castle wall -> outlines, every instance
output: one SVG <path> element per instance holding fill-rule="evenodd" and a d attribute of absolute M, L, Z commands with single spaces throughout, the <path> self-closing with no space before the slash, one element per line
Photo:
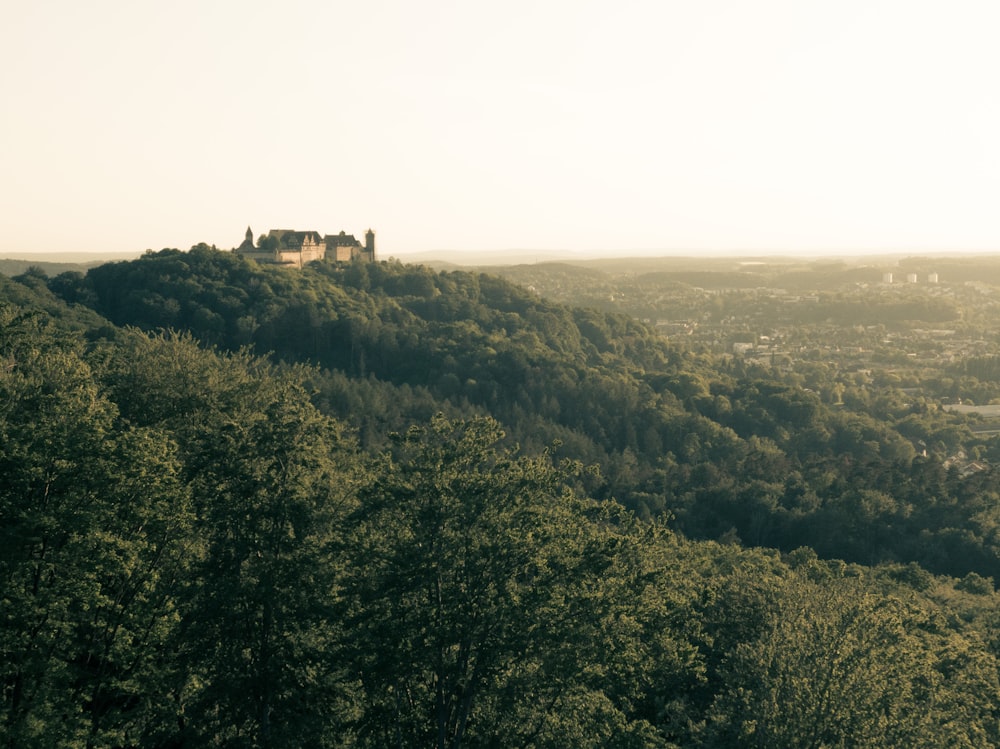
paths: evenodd
<path fill-rule="evenodd" d="M 301 263 L 303 265 L 316 260 L 322 260 L 325 256 L 326 251 L 325 246 L 319 245 L 315 245 L 309 248 L 304 247 L 301 253 Z"/>
<path fill-rule="evenodd" d="M 307 236 L 303 241 L 301 247 L 290 249 L 279 249 L 276 254 L 275 260 L 282 265 L 288 265 L 297 268 L 301 268 L 306 264 L 315 260 L 320 260 L 324 258 L 326 250 L 325 244 L 316 242 Z"/>
<path fill-rule="evenodd" d="M 302 268 L 301 253 L 296 250 L 279 250 L 274 254 L 273 261 L 283 265 L 298 268 Z"/>
<path fill-rule="evenodd" d="M 306 246 L 301 250 L 279 250 L 273 259 L 280 264 L 297 268 L 301 268 L 305 265 L 315 260 L 322 260 L 325 255 L 325 247 L 314 245 Z"/>

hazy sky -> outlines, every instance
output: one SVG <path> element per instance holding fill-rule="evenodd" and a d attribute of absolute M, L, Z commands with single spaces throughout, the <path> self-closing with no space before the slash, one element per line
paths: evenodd
<path fill-rule="evenodd" d="M 657 251 L 1000 250 L 1000 4 L 995 0 L 385 0 L 88 0 L 8 0 L 0 17 L 0 253 L 187 248 L 201 240 L 227 249 L 241 242 L 246 227 L 314 229 L 324 233 L 376 231 L 381 256 L 436 249 L 537 249 Z"/>

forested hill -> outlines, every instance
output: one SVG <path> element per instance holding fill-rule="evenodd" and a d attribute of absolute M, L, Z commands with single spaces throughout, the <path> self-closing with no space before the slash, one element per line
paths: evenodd
<path fill-rule="evenodd" d="M 916 458 L 910 442 L 919 433 L 930 443 L 969 439 L 945 414 L 858 415 L 796 386 L 679 351 L 631 320 L 551 305 L 495 278 L 392 265 L 266 269 L 202 247 L 187 253 L 169 251 L 48 280 L 36 272 L 0 281 L 0 741 L 4 747 L 312 747 L 355 749 L 391 746 L 657 749 L 753 747 L 979 747 L 1000 745 L 1000 652 L 989 483 L 945 470 L 934 453 Z M 649 517 L 640 518 L 610 499 L 616 495 Z M 599 464 L 604 476 L 588 473 L 579 461 Z"/>
<path fill-rule="evenodd" d="M 638 322 L 623 316 L 550 304 L 523 288 L 485 274 L 443 272 L 391 263 L 341 265 L 318 262 L 299 272 L 261 266 L 200 245 L 187 253 L 170 250 L 51 279 L 48 287 L 65 301 L 86 306 L 120 326 L 188 331 L 205 344 L 232 351 L 244 346 L 283 362 L 316 364 L 309 383 L 319 408 L 355 426 L 367 447 L 379 447 L 388 433 L 440 412 L 455 416 L 490 414 L 529 453 L 559 442 L 559 455 L 600 467 L 600 477 L 587 477 L 586 491 L 600 498 L 615 498 L 642 517 L 664 515 L 689 537 L 739 539 L 745 544 L 790 550 L 809 545 L 823 556 L 867 563 L 916 561 L 938 573 L 1000 576 L 995 530 L 1000 521 L 992 470 L 963 478 L 943 468 L 946 456 L 976 441 L 960 417 L 914 403 L 902 405 L 888 393 L 854 409 L 829 394 L 827 384 L 780 381 L 775 372 L 683 351 Z M 938 446 L 940 452 L 917 456 L 917 445 Z"/>

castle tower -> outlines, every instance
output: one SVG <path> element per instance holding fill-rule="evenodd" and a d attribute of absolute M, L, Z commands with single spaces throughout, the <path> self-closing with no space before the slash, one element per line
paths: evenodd
<path fill-rule="evenodd" d="M 370 227 L 365 234 L 365 251 L 368 256 L 369 261 L 374 262 L 375 258 L 375 235 L 373 231 Z"/>
<path fill-rule="evenodd" d="M 253 240 L 253 234 L 251 229 L 248 225 L 244 242 L 240 244 L 236 251 L 243 253 L 252 252 L 254 251 Z"/>

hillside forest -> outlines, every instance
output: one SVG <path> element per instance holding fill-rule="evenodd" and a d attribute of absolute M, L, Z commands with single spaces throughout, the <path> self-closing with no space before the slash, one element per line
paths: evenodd
<path fill-rule="evenodd" d="M 380 263 L 314 263 L 299 271 L 270 267 L 201 245 L 49 276 L 36 267 L 0 282 L 0 738 L 7 747 L 983 747 L 1000 745 L 1000 626 L 994 582 L 1000 575 L 1000 444 L 989 407 L 1000 402 L 996 285 L 982 272 L 975 282 L 880 284 L 841 266 L 604 270 L 544 264 L 483 272 Z"/>

